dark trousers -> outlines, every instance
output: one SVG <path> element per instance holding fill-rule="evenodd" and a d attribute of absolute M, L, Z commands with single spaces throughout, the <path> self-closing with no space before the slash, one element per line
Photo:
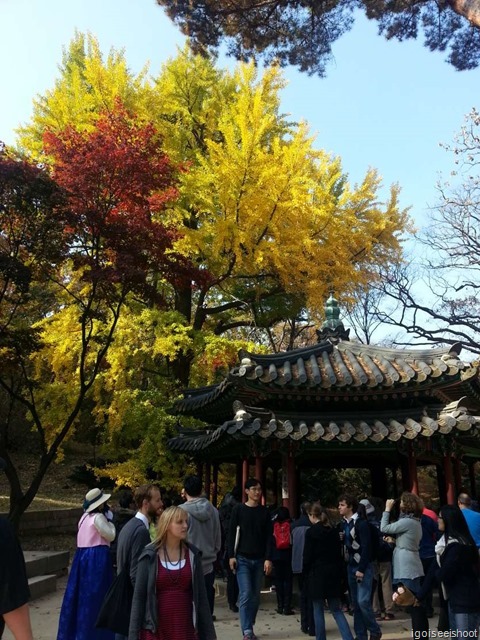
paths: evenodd
<path fill-rule="evenodd" d="M 426 608 L 427 616 L 433 615 L 433 587 L 425 596 L 424 600 L 425 608 Z M 422 564 L 425 576 L 427 576 L 429 570 L 432 562 L 436 562 L 435 557 L 425 558 L 421 559 Z"/>
<path fill-rule="evenodd" d="M 285 611 L 291 611 L 292 595 L 292 589 L 293 575 L 291 567 L 291 558 L 286 559 L 278 560 L 274 560 L 273 563 L 275 574 L 275 583 L 278 608 Z"/>
<path fill-rule="evenodd" d="M 239 592 L 237 579 L 235 574 L 231 570 L 227 559 L 225 565 L 227 577 L 227 598 L 230 609 L 237 606 L 238 596 Z"/>
<path fill-rule="evenodd" d="M 214 608 L 215 590 L 214 581 L 215 583 L 215 571 L 213 570 L 209 573 L 204 575 L 204 579 L 210 611 L 213 615 Z"/>
<path fill-rule="evenodd" d="M 315 628 L 313 608 L 313 603 L 308 594 L 308 592 L 306 580 L 303 574 L 297 574 L 300 597 L 300 618 L 302 631 L 307 632 L 311 635 L 315 635 Z"/>
<path fill-rule="evenodd" d="M 429 624 L 427 614 L 427 610 L 423 604 L 419 606 L 406 607 L 406 610 L 410 613 L 412 624 L 412 632 L 427 632 L 428 635 L 429 628 Z"/>

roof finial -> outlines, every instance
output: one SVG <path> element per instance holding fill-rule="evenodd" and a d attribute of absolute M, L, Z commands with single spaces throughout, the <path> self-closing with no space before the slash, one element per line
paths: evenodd
<path fill-rule="evenodd" d="M 331 291 L 325 305 L 325 320 L 322 325 L 321 329 L 317 330 L 317 338 L 319 343 L 329 340 L 335 344 L 342 340 L 349 340 L 349 335 L 350 329 L 346 330 L 340 318 L 340 309 L 338 303 L 333 294 Z"/>

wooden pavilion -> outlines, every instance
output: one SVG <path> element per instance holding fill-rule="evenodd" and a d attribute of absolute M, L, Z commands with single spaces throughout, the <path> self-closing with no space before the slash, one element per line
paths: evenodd
<path fill-rule="evenodd" d="M 399 472 L 403 489 L 418 492 L 417 466 L 435 464 L 440 500 L 452 504 L 462 485 L 461 463 L 468 465 L 470 495 L 476 497 L 475 464 L 480 458 L 480 383 L 479 366 L 460 360 L 461 344 L 446 348 L 400 350 L 361 344 L 350 340 L 339 318 L 338 305 L 332 296 L 327 303 L 327 319 L 318 334 L 318 345 L 270 355 L 261 355 L 240 351 L 238 363 L 220 383 L 207 387 L 185 390 L 183 399 L 175 404 L 175 414 L 192 416 L 209 426 L 193 430 L 179 429 L 179 434 L 168 442 L 171 450 L 188 454 L 195 460 L 204 479 L 207 492 L 215 503 L 219 464 L 236 463 L 237 483 L 241 484 L 251 475 L 265 481 L 268 468 L 276 479 L 282 472 L 282 500 L 292 513 L 297 512 L 299 470 L 312 467 L 367 468 L 371 471 L 372 494 L 387 498 L 387 469 L 391 470 L 394 486 Z"/>

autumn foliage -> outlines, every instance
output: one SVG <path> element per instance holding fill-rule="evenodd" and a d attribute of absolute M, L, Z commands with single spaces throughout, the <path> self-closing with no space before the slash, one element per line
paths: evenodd
<path fill-rule="evenodd" d="M 134 293 L 137 303 L 165 303 L 160 283 L 192 287 L 198 272 L 173 246 L 181 234 L 164 220 L 166 210 L 177 196 L 178 167 L 169 160 L 162 147 L 162 141 L 154 126 L 140 122 L 117 101 L 112 110 L 100 113 L 94 127 L 81 131 L 72 125 L 61 131 L 44 133 L 45 150 L 51 163 L 51 175 L 31 164 L 2 162 L 0 176 L 2 203 L 2 264 L 7 262 L 9 247 L 16 248 L 26 259 L 17 266 L 28 270 L 33 262 L 35 244 L 40 241 L 45 226 L 32 224 L 40 220 L 47 225 L 44 233 L 59 240 L 57 260 L 43 256 L 42 268 L 33 276 L 31 269 L 22 282 L 13 272 L 16 263 L 4 269 L 4 291 L 17 287 L 21 293 L 31 289 L 30 296 L 13 304 L 11 296 L 2 296 L 1 307 L 17 338 L 0 346 L 0 357 L 10 366 L 0 371 L 0 387 L 14 405 L 22 407 L 38 438 L 40 454 L 38 468 L 27 489 L 23 490 L 8 448 L 9 420 L 0 423 L 0 455 L 7 460 L 7 473 L 11 486 L 11 516 L 16 521 L 33 499 L 49 465 L 61 452 L 62 445 L 78 426 L 87 396 L 101 373 L 108 365 L 107 356 L 123 313 Z M 59 197 L 61 206 L 41 207 L 42 201 L 34 187 L 43 184 Z M 24 334 L 35 338 L 35 343 L 17 339 Z M 38 196 L 32 199 L 29 189 Z M 13 185 L 12 172 L 18 183 Z"/>
<path fill-rule="evenodd" d="M 147 282 L 154 271 L 171 282 L 191 282 L 194 276 L 190 263 L 177 252 L 173 251 L 173 244 L 179 237 L 178 230 L 162 222 L 162 214 L 178 195 L 177 186 L 179 168 L 173 165 L 162 149 L 160 137 L 152 123 L 140 123 L 117 101 L 113 111 L 101 114 L 92 132 L 79 131 L 72 125 L 57 134 L 47 130 L 44 135 L 44 149 L 53 162 L 52 176 L 67 194 L 69 210 L 68 225 L 65 229 L 75 269 L 87 267 L 86 273 L 91 280 L 104 285 L 120 284 L 158 298 L 158 291 Z"/>
<path fill-rule="evenodd" d="M 175 420 L 168 412 L 181 387 L 215 382 L 227 372 L 241 345 L 254 351 L 277 348 L 274 330 L 281 322 L 303 323 L 305 318 L 320 319 L 328 293 L 333 289 L 341 300 L 352 296 L 357 288 L 374 280 L 380 268 L 402 261 L 402 236 L 409 226 L 408 212 L 400 206 L 398 185 L 384 191 L 377 171 L 369 170 L 359 184 L 350 184 L 338 157 L 317 148 L 306 123 L 293 122 L 281 109 L 281 92 L 286 82 L 277 66 L 260 72 L 253 64 L 240 64 L 232 72 L 216 68 L 212 61 L 193 54 L 187 47 L 166 63 L 155 79 L 131 74 L 122 53 L 112 52 L 105 62 L 95 39 L 78 34 L 64 54 L 60 77 L 52 90 L 36 100 L 31 123 L 20 131 L 19 145 L 48 167 L 63 198 L 61 238 L 66 247 L 62 262 L 51 271 L 39 297 L 42 314 L 23 310 L 42 340 L 36 353 L 17 354 L 19 394 L 0 371 L 0 384 L 8 396 L 22 403 L 38 434 L 42 453 L 37 473 L 27 491 L 14 491 L 15 517 L 30 503 L 49 464 L 62 453 L 63 442 L 76 431 L 98 434 L 113 465 L 105 472 L 120 482 L 145 480 L 147 469 L 161 481 L 172 485 L 180 468 L 164 445 L 175 428 Z"/>

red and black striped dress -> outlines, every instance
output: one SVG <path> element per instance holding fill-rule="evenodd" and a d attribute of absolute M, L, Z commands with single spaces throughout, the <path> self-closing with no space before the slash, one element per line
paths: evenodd
<path fill-rule="evenodd" d="M 197 640 L 197 635 L 193 626 L 192 607 L 192 571 L 188 552 L 187 551 L 184 566 L 180 569 L 170 570 L 164 567 L 159 558 L 156 585 L 158 617 L 158 628 L 155 634 L 147 630 L 140 631 L 139 640 Z"/>

